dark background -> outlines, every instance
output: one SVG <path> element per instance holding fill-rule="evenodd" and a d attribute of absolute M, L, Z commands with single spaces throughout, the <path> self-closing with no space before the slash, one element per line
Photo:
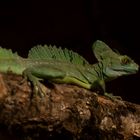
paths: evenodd
<path fill-rule="evenodd" d="M 139 33 L 140 25 L 139 21 L 140 15 L 139 4 L 134 1 L 122 1 L 117 0 L 113 1 L 109 0 L 103 1 L 105 0 L 46 0 L 32 1 L 30 0 L 14 1 L 0 0 L 0 46 L 7 48 L 12 48 L 14 51 L 18 51 L 21 56 L 26 56 L 29 49 L 33 46 L 39 44 L 54 44 L 58 46 L 66 47 L 73 50 L 78 52 L 91 62 L 95 62 L 95 59 L 92 53 L 91 46 L 94 41 L 98 39 L 105 41 L 111 48 L 116 49 L 120 52 L 128 55 L 134 59 L 140 65 L 140 48 L 139 39 L 140 41 Z M 107 84 L 107 91 L 112 92 L 116 95 L 120 95 L 124 99 L 131 102 L 140 103 L 140 92 L 139 88 L 140 82 L 140 74 L 130 76 L 122 77 L 111 82 Z"/>

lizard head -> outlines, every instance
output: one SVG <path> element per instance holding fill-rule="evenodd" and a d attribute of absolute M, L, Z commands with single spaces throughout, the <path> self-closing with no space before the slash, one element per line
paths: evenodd
<path fill-rule="evenodd" d="M 108 79 L 112 79 L 113 77 L 113 79 L 124 75 L 128 75 L 137 73 L 139 69 L 139 65 L 134 62 L 131 58 L 125 55 L 120 55 L 116 58 L 111 57 L 103 61 L 103 67 L 104 65 L 103 72 L 108 78 Z"/>
<path fill-rule="evenodd" d="M 121 55 L 115 52 L 110 48 L 103 42 L 98 40 L 99 41 L 96 41 L 93 45 L 93 49 L 95 56 L 100 63 L 102 63 L 103 67 L 103 73 L 106 77 L 108 80 L 116 78 L 124 75 L 128 75 L 137 73 L 139 69 L 139 65 L 134 62 L 131 58 L 125 55 Z"/>

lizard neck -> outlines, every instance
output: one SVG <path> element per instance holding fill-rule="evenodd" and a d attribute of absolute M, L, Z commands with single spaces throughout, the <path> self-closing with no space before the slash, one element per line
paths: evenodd
<path fill-rule="evenodd" d="M 92 72 L 91 73 L 100 79 L 105 80 L 103 81 L 108 81 L 112 79 L 106 74 L 106 66 L 107 68 L 106 63 L 105 63 L 101 61 L 97 63 L 92 65 L 92 70 L 91 68 Z"/>

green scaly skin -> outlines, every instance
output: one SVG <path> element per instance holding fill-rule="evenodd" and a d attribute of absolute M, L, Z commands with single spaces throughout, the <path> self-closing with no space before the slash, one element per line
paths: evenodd
<path fill-rule="evenodd" d="M 83 57 L 72 51 L 66 49 L 62 50 L 61 48 L 57 48 L 54 46 L 37 46 L 32 48 L 29 52 L 28 58 L 21 58 L 18 54 L 4 48 L 0 48 L 0 72 L 6 73 L 9 71 L 19 75 L 23 75 L 29 79 L 32 83 L 34 87 L 36 93 L 38 92 L 42 94 L 45 91 L 43 90 L 44 86 L 39 81 L 46 79 L 53 82 L 62 83 L 74 84 L 80 86 L 84 88 L 93 90 L 98 88 L 105 93 L 105 82 L 125 75 L 136 74 L 134 73 L 138 72 L 139 67 L 131 58 L 125 55 L 121 55 L 116 53 L 109 48 L 104 42 L 97 40 L 92 47 L 94 53 L 99 63 L 93 64 L 89 64 Z"/>

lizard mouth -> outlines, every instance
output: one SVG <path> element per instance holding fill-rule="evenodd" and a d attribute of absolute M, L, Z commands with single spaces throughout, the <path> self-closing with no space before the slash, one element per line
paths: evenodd
<path fill-rule="evenodd" d="M 117 71 L 123 73 L 130 74 L 134 74 L 138 72 L 139 68 L 138 64 L 137 66 L 136 64 L 135 67 L 130 66 L 132 67 L 126 66 L 122 66 L 118 68 L 119 67 L 112 67 L 112 70 Z"/>

